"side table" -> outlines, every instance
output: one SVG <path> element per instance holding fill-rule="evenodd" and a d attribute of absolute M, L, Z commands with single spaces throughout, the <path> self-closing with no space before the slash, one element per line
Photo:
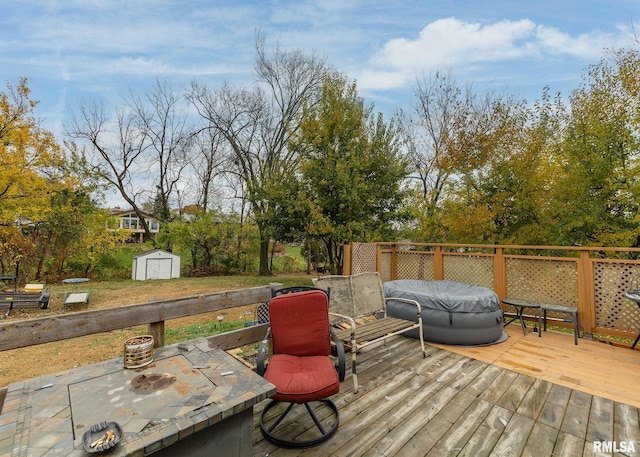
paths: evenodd
<path fill-rule="evenodd" d="M 78 291 L 78 284 L 89 282 L 89 278 L 68 278 L 61 281 L 65 284 L 73 284 L 74 288 L 72 292 L 66 292 L 64 300 L 64 305 L 67 306 L 83 303 L 88 305 L 89 297 L 90 292 L 86 291 Z"/>
<path fill-rule="evenodd" d="M 505 298 L 501 301 L 507 305 L 513 306 L 516 312 L 516 316 L 504 324 L 506 326 L 515 320 L 519 320 L 521 324 L 524 335 L 526 336 L 526 326 L 523 319 L 523 313 L 525 308 L 537 309 L 539 314 L 540 305 L 536 303 L 526 300 Z"/>

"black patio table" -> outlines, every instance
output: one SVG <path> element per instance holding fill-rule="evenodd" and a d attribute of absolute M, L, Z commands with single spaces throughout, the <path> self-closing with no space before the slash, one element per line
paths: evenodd
<path fill-rule="evenodd" d="M 505 298 L 501 301 L 507 305 L 513 306 L 517 315 L 503 325 L 506 326 L 516 320 L 520 321 L 524 335 L 526 336 L 526 326 L 523 319 L 523 313 L 525 308 L 537 309 L 539 314 L 540 304 L 535 303 L 527 300 Z M 535 326 L 534 329 L 535 332 Z"/>

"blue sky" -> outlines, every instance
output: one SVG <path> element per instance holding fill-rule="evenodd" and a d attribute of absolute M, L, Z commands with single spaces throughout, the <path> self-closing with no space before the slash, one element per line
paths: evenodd
<path fill-rule="evenodd" d="M 68 109 L 83 98 L 102 99 L 111 104 L 130 91 L 150 89 L 156 80 L 166 78 L 175 88 L 197 80 L 213 86 L 225 80 L 238 84 L 252 81 L 255 30 L 260 27 L 270 48 L 274 43 L 326 56 L 328 63 L 358 82 L 359 93 L 379 110 L 391 115 L 397 106 L 407 107 L 413 102 L 412 93 L 416 79 L 442 69 L 451 72 L 457 80 L 483 90 L 505 91 L 530 101 L 539 98 L 545 85 L 564 94 L 578 87 L 587 66 L 598 62 L 606 48 L 634 47 L 634 26 L 640 35 L 640 7 L 637 0 L 590 1 L 552 0 L 523 2 L 510 0 L 498 1 L 408 0 L 400 2 L 369 0 L 192 0 L 186 1 L 164 0 L 18 0 L 4 3 L 0 13 L 0 74 L 3 82 L 16 83 L 20 77 L 28 77 L 33 98 L 41 101 L 35 113 L 45 127 L 59 134 Z"/>

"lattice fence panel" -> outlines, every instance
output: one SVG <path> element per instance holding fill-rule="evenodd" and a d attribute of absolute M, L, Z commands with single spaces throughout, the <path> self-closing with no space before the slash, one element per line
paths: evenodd
<path fill-rule="evenodd" d="M 540 303 L 546 303 L 577 307 L 579 299 L 578 292 L 578 266 L 577 261 L 573 259 L 563 260 L 535 258 L 537 259 L 506 258 L 506 279 L 507 297 L 525 299 Z"/>
<path fill-rule="evenodd" d="M 433 253 L 427 252 L 403 250 L 399 250 L 397 253 L 396 266 L 397 271 L 396 273 L 397 279 L 408 279 L 429 280 L 433 280 L 435 275 L 434 266 L 434 257 Z"/>
<path fill-rule="evenodd" d="M 493 267 L 493 257 L 470 254 L 458 255 L 460 254 L 443 254 L 443 275 L 445 280 L 453 281 L 482 286 L 492 289 L 494 288 Z"/>
<path fill-rule="evenodd" d="M 392 257 L 391 253 L 387 252 L 383 252 L 381 256 L 381 264 L 380 277 L 383 282 L 391 280 L 391 261 Z"/>
<path fill-rule="evenodd" d="M 640 325 L 640 309 L 636 303 L 624 297 L 625 292 L 630 291 L 635 278 L 640 274 L 640 265 L 618 262 L 594 261 L 594 298 L 596 322 L 596 326 L 604 328 L 635 333 Z"/>
<path fill-rule="evenodd" d="M 351 274 L 356 274 L 364 272 L 376 272 L 377 245 L 373 243 L 353 243 L 351 246 L 352 250 L 351 257 Z"/>

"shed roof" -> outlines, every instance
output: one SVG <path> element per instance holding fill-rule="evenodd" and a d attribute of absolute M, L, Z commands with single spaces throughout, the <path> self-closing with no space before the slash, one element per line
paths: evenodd
<path fill-rule="evenodd" d="M 156 253 L 161 253 L 166 254 L 169 256 L 177 257 L 179 258 L 180 256 L 176 254 L 160 249 L 153 249 L 153 250 L 138 254 L 133 257 L 134 259 L 150 255 Z"/>

